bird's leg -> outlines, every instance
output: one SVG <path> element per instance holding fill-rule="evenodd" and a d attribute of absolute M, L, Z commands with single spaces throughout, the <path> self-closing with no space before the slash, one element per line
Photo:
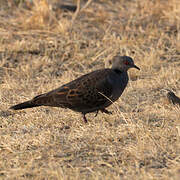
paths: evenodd
<path fill-rule="evenodd" d="M 100 112 L 108 114 L 112 114 L 112 112 L 107 110 L 105 108 L 100 110 L 102 111 Z"/>
<path fill-rule="evenodd" d="M 86 124 L 88 122 L 86 118 L 84 113 L 81 115 L 83 115 L 83 119 Z"/>
<path fill-rule="evenodd" d="M 98 114 L 99 110 L 97 110 L 95 116 L 95 118 Z"/>

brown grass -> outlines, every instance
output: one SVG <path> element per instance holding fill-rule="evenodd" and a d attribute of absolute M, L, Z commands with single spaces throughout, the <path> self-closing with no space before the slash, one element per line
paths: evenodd
<path fill-rule="evenodd" d="M 163 88 L 168 88 L 174 90 L 180 96 L 180 5 L 179 0 L 152 0 L 147 2 L 146 0 L 94 1 L 82 11 L 80 10 L 74 14 L 70 12 L 64 12 L 57 8 L 53 11 L 53 4 L 48 4 L 45 0 L 37 1 L 33 4 L 21 1 L 1 1 L 0 20 L 0 109 L 0 179 L 144 179 L 179 179 L 180 173 L 180 108 L 167 103 Z M 65 109 L 42 107 L 16 112 L 7 110 L 10 106 L 29 99 L 39 94 L 53 89 L 83 74 L 109 65 L 108 61 L 118 51 L 123 55 L 128 55 L 133 57 L 137 65 L 141 68 L 140 73 L 132 69 L 129 73 L 131 79 L 124 93 L 118 102 L 107 109 L 114 111 L 112 116 L 100 113 L 96 118 L 93 113 L 87 116 L 89 121 L 86 125 L 79 114 Z"/>

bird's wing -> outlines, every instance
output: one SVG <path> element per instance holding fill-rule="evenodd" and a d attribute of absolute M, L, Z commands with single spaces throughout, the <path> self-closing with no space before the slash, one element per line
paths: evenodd
<path fill-rule="evenodd" d="M 79 78 L 69 83 L 64 85 L 59 88 L 49 92 L 50 93 L 43 94 L 36 97 L 32 100 L 35 104 L 43 105 L 48 106 L 62 107 L 74 109 L 77 108 L 83 109 L 81 108 L 88 108 L 100 106 L 107 102 L 109 97 L 111 96 L 113 88 L 111 84 L 108 82 L 107 77 L 112 73 L 113 73 L 111 69 L 101 69 L 103 70 L 98 70 L 82 76 Z"/>

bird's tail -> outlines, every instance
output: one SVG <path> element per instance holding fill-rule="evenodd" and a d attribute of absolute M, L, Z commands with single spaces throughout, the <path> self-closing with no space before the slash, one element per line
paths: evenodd
<path fill-rule="evenodd" d="M 26 109 L 27 108 L 31 108 L 36 107 L 41 105 L 34 104 L 32 101 L 27 101 L 22 103 L 9 107 L 11 108 L 9 109 L 17 110 Z"/>

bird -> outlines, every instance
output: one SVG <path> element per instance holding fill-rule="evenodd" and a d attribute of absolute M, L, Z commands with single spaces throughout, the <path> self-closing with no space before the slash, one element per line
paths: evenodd
<path fill-rule="evenodd" d="M 117 101 L 122 94 L 128 83 L 129 79 L 127 71 L 131 68 L 135 68 L 139 70 L 141 69 L 133 63 L 134 62 L 132 58 L 128 56 L 121 56 L 118 52 L 111 60 L 112 64 L 112 68 L 105 68 L 96 70 L 87 74 L 83 75 L 78 78 L 51 91 L 37 96 L 32 99 L 16 105 L 10 107 L 10 109 L 17 110 L 36 107 L 41 106 L 48 106 L 55 107 L 68 108 L 74 111 L 81 113 L 83 117 L 85 123 L 87 123 L 86 114 L 89 113 L 95 112 L 97 116 L 99 111 L 107 114 L 111 114 L 113 113 L 105 109 L 113 103 L 113 102 Z"/>
<path fill-rule="evenodd" d="M 167 97 L 169 101 L 170 102 L 175 105 L 179 105 L 180 107 L 180 98 L 173 93 L 172 91 L 168 90 Z"/>

